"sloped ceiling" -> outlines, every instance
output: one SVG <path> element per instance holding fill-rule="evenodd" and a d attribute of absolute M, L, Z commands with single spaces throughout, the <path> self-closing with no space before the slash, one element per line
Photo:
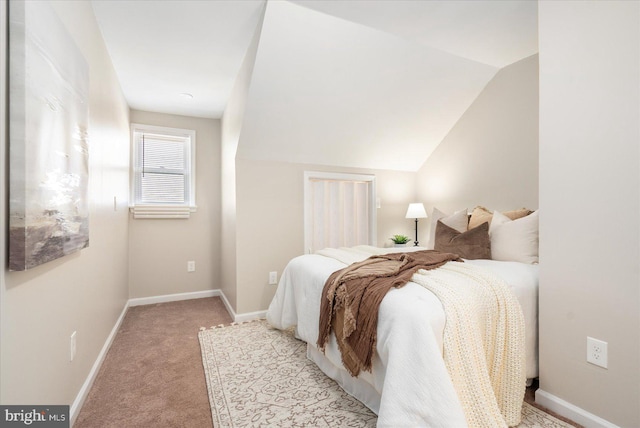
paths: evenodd
<path fill-rule="evenodd" d="M 337 1 L 315 0 L 290 0 L 295 3 L 318 11 L 385 31 L 415 42 L 475 61 L 501 68 L 537 53 L 537 1 L 533 0 L 409 0 L 375 1 L 347 0 Z"/>
<path fill-rule="evenodd" d="M 239 143 L 238 156 L 245 158 L 414 171 L 418 169 L 496 72 L 498 68 L 413 42 L 385 32 L 286 2 L 272 2 L 267 5 Z"/>
<path fill-rule="evenodd" d="M 315 0 L 195 1 L 93 0 L 93 7 L 128 102 L 135 109 L 193 116 L 221 118 L 243 59 L 264 11 L 255 65 L 250 83 L 237 155 L 245 158 L 416 171 L 500 68 L 537 52 L 537 2 L 528 0 L 467 1 L 443 0 L 351 0 L 333 1 Z M 179 95 L 185 91 L 195 96 L 190 100 Z"/>
<path fill-rule="evenodd" d="M 139 0 L 91 0 L 94 11 L 124 93 L 130 107 L 141 110 L 198 117 L 218 118 L 222 116 L 241 64 L 263 11 L 265 0 L 219 1 L 189 0 L 165 0 L 161 1 Z M 192 94 L 192 98 L 182 94 Z"/>

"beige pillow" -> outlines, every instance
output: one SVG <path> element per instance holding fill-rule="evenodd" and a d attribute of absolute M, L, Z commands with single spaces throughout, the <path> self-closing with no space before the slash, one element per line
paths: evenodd
<path fill-rule="evenodd" d="M 475 228 L 462 233 L 448 226 L 439 220 L 436 227 L 435 250 L 445 252 L 456 254 L 465 259 L 491 259 L 491 242 L 488 231 L 489 227 L 489 223 L 484 223 Z"/>
<path fill-rule="evenodd" d="M 448 226 L 453 228 L 459 232 L 463 232 L 467 230 L 468 218 L 466 208 L 455 212 L 450 215 L 448 215 L 434 207 L 430 220 L 430 230 L 428 242 L 426 246 L 427 249 L 434 249 L 435 242 L 436 228 L 438 220 L 442 220 L 442 222 Z"/>
<path fill-rule="evenodd" d="M 485 222 L 490 223 L 494 213 L 482 206 L 478 206 L 474 208 L 474 209 L 469 220 L 468 229 L 474 228 Z M 515 220 L 524 217 L 534 212 L 525 208 L 503 212 L 501 213 L 510 219 Z"/>
<path fill-rule="evenodd" d="M 539 216 L 537 210 L 528 216 L 513 220 L 498 212 L 494 213 L 489 230 L 491 245 L 492 258 L 495 260 L 510 261 L 515 261 L 525 263 L 538 263 L 539 231 L 538 222 Z"/>
<path fill-rule="evenodd" d="M 484 207 L 480 206 L 476 206 L 472 212 L 471 216 L 469 220 L 468 229 L 472 229 L 478 226 L 483 223 L 488 222 L 490 223 L 493 215 L 493 213 Z"/>

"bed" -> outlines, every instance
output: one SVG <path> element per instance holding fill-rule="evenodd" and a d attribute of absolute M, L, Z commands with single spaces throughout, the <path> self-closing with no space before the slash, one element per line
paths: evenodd
<path fill-rule="evenodd" d="M 422 285 L 412 281 L 401 288 L 391 290 L 383 299 L 379 309 L 376 349 L 371 372 L 362 372 L 354 378 L 344 368 L 335 338 L 332 334 L 324 353 L 319 351 L 316 345 L 319 331 L 319 313 L 323 287 L 330 274 L 351 264 L 377 254 L 423 250 L 419 247 L 395 249 L 360 246 L 351 249 L 331 250 L 297 257 L 291 260 L 283 272 L 278 288 L 267 313 L 267 320 L 274 328 L 285 329 L 295 327 L 296 336 L 307 343 L 307 355 L 325 373 L 378 415 L 378 426 L 467 426 L 468 419 L 454 387 L 443 358 L 443 337 L 446 319 L 443 307 L 439 299 Z M 538 264 L 488 260 L 465 260 L 465 264 L 472 268 L 491 272 L 504 281 L 512 291 L 521 307 L 525 325 L 524 339 L 526 379 L 538 377 L 537 342 L 537 308 Z"/>

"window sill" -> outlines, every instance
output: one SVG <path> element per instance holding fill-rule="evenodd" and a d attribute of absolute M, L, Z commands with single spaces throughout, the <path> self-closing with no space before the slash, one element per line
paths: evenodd
<path fill-rule="evenodd" d="M 130 210 L 133 214 L 133 219 L 189 219 L 192 212 L 196 212 L 198 206 L 183 206 L 161 205 L 138 205 L 130 207 Z"/>

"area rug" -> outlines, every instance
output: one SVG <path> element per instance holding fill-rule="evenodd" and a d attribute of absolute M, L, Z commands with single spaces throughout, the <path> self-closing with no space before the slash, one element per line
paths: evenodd
<path fill-rule="evenodd" d="M 357 400 L 346 393 L 332 380 L 319 370 L 315 364 L 306 358 L 306 343 L 295 339 L 292 331 L 281 331 L 270 327 L 264 319 L 245 323 L 201 329 L 199 336 L 214 428 L 239 427 L 376 427 L 377 416 Z M 523 419 L 518 428 L 566 428 L 571 426 L 524 402 Z"/>

